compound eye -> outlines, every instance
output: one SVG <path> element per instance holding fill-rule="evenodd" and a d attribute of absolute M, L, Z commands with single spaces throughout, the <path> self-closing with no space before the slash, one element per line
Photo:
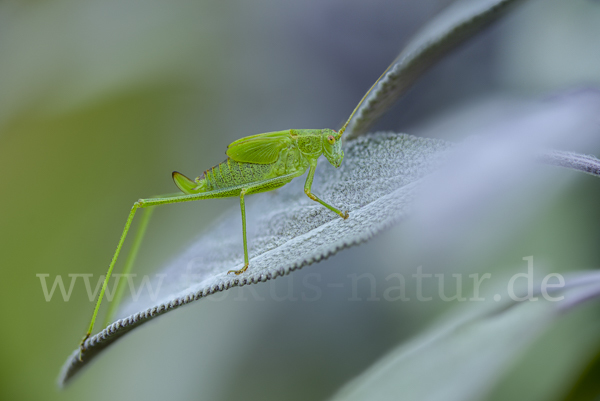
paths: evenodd
<path fill-rule="evenodd" d="M 330 135 L 327 138 L 327 140 L 331 146 L 332 145 L 335 143 L 335 139 L 334 136 Z"/>

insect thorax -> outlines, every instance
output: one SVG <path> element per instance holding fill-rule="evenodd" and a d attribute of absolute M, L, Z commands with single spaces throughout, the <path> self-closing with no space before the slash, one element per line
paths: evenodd
<path fill-rule="evenodd" d="M 323 153 L 321 130 L 294 130 L 294 133 L 298 133 L 297 139 L 298 149 L 304 154 L 308 156 L 318 156 Z"/>

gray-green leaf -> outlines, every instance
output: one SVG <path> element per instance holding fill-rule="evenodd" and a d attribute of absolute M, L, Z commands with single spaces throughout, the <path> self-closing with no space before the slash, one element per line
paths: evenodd
<path fill-rule="evenodd" d="M 344 163 L 336 170 L 324 160 L 318 167 L 313 188 L 315 193 L 328 202 L 351 213 L 346 221 L 303 195 L 303 181 L 298 179 L 274 193 L 261 194 L 248 198 L 247 219 L 250 266 L 247 272 L 239 276 L 227 275 L 228 270 L 241 268 L 243 264 L 240 209 L 232 211 L 171 264 L 153 284 L 155 290 L 161 282 L 159 294 L 154 298 L 148 294 L 124 306 L 118 314 L 121 318 L 85 342 L 82 360 L 79 360 L 79 350 L 74 351 L 64 367 L 59 382 L 64 384 L 103 349 L 127 332 L 157 316 L 193 301 L 232 287 L 269 280 L 327 257 L 344 248 L 363 242 L 408 214 L 415 191 L 421 179 L 433 170 L 451 144 L 440 140 L 427 139 L 398 134 L 378 133 L 347 142 Z"/>

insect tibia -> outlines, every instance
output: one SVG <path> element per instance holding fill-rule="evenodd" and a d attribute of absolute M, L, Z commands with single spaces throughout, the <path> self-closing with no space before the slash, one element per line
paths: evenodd
<path fill-rule="evenodd" d="M 173 179 L 177 187 L 183 192 L 187 194 L 193 194 L 197 193 L 204 192 L 205 189 L 203 185 L 202 185 L 197 182 L 190 179 L 184 175 L 176 171 L 175 170 L 172 174 Z"/>

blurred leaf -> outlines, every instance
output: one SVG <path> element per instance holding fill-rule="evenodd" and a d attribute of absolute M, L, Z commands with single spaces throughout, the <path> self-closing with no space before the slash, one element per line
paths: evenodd
<path fill-rule="evenodd" d="M 369 96 L 357 111 L 356 118 L 349 124 L 347 138 L 353 138 L 365 133 L 422 74 L 442 57 L 456 47 L 502 17 L 513 7 L 525 0 L 459 0 L 448 7 L 426 25 L 408 44 L 392 64 L 386 74 L 379 82 L 377 88 Z"/>
<path fill-rule="evenodd" d="M 239 209 L 233 211 L 191 246 L 164 271 L 166 275 L 155 280 L 152 288 L 161 293 L 155 297 L 148 293 L 124 306 L 118 314 L 122 318 L 86 341 L 83 361 L 79 360 L 79 350 L 74 351 L 64 368 L 59 381 L 65 383 L 104 348 L 133 328 L 157 316 L 200 298 L 236 286 L 269 280 L 330 256 L 342 249 L 363 242 L 408 214 L 415 191 L 421 179 L 431 172 L 451 145 L 447 142 L 404 135 L 379 133 L 349 142 L 345 150 L 345 159 L 341 168 L 335 169 L 322 158 L 313 187 L 316 193 L 330 203 L 350 212 L 350 218 L 344 221 L 325 208 L 303 195 L 303 180 L 298 179 L 275 192 L 248 199 L 247 216 L 250 264 L 249 270 L 241 276 L 226 275 L 228 270 L 241 268 L 243 264 L 242 242 Z"/>
<path fill-rule="evenodd" d="M 485 396 L 530 343 L 547 328 L 548 324 L 561 317 L 562 313 L 580 304 L 580 302 L 569 302 L 570 299 L 588 300 L 600 295 L 600 281 L 597 273 L 581 273 L 570 278 L 558 294 L 549 292 L 550 298 L 533 294 L 537 301 L 514 301 L 492 304 L 483 301 L 475 308 L 463 308 L 456 314 L 414 340 L 395 349 L 340 391 L 332 400 L 386 400 L 400 398 L 404 400 L 436 400 L 453 401 L 480 400 Z M 585 296 L 594 293 L 595 297 Z"/>
<path fill-rule="evenodd" d="M 543 163 L 572 169 L 590 174 L 596 176 L 600 176 L 600 160 L 594 156 L 588 155 L 583 155 L 572 152 L 556 151 L 547 151 L 542 153 L 538 156 L 538 160 Z"/>

